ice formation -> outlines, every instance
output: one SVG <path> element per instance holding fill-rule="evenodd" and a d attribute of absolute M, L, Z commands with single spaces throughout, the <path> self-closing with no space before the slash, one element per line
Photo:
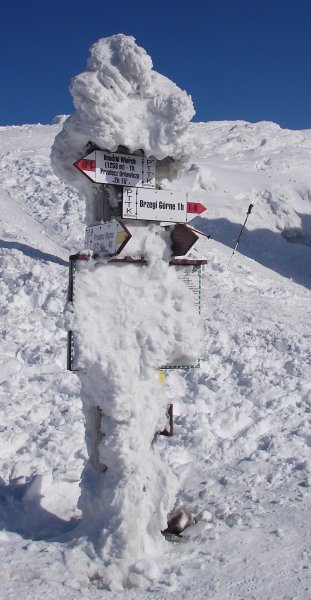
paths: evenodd
<path fill-rule="evenodd" d="M 189 360 L 196 361 L 201 339 L 198 313 L 192 310 L 192 294 L 177 277 L 175 269 L 162 260 L 166 247 L 165 240 L 158 235 L 155 226 L 146 227 L 145 237 L 152 243 L 153 259 L 147 266 L 104 264 L 96 267 L 82 262 L 76 276 L 74 329 L 76 333 L 84 414 L 86 419 L 86 438 L 90 457 L 94 452 L 94 409 L 100 408 L 99 464 L 108 467 L 104 474 L 98 474 L 89 462 L 84 472 L 80 504 L 84 517 L 85 527 L 104 562 L 103 581 L 114 588 L 138 583 L 137 562 L 144 558 L 149 564 L 165 543 L 161 534 L 167 523 L 167 515 L 174 505 L 177 488 L 177 479 L 165 460 L 161 461 L 156 434 L 167 427 L 166 411 L 169 402 L 157 375 L 159 366 L 172 363 L 182 356 L 187 356 Z"/>
<path fill-rule="evenodd" d="M 131 153 L 141 149 L 148 156 L 152 156 L 165 163 L 158 170 L 158 177 L 175 178 L 182 170 L 193 152 L 193 143 L 189 131 L 189 124 L 194 114 L 194 110 L 191 97 L 170 80 L 152 69 L 152 60 L 143 48 L 137 46 L 133 37 L 120 34 L 97 41 L 91 48 L 86 71 L 73 78 L 70 88 L 76 110 L 65 122 L 62 130 L 54 142 L 51 158 L 55 172 L 66 182 L 81 187 L 80 175 L 73 166 L 74 162 L 86 154 L 89 142 L 105 150 L 116 151 L 120 145 L 126 147 Z M 173 158 L 175 162 L 167 161 L 167 157 Z"/>

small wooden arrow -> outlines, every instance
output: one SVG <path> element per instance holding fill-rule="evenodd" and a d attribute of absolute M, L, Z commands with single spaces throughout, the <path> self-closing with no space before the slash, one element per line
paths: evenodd
<path fill-rule="evenodd" d="M 172 247 L 172 251 L 174 256 L 185 256 L 194 244 L 199 238 L 193 230 L 189 228 L 184 224 L 176 224 L 173 229 L 171 233 Z"/>

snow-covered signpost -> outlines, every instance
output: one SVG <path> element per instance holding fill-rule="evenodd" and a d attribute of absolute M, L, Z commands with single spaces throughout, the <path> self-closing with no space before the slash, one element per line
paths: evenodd
<path fill-rule="evenodd" d="M 68 319 L 69 327 L 69 369 L 77 370 L 81 383 L 81 395 L 86 427 L 86 439 L 89 457 L 82 476 L 80 504 L 83 516 L 82 531 L 92 542 L 96 553 L 103 561 L 102 581 L 108 587 L 118 589 L 128 585 L 139 585 L 141 579 L 154 577 L 151 558 L 161 550 L 168 511 L 173 507 L 178 481 L 161 459 L 155 440 L 155 433 L 167 430 L 167 401 L 157 373 L 161 367 L 197 366 L 201 343 L 198 311 L 194 309 L 193 271 L 202 261 L 174 258 L 186 252 L 198 238 L 185 224 L 206 208 L 183 192 L 160 189 L 162 183 L 176 178 L 185 167 L 193 151 L 188 125 L 194 113 L 191 99 L 172 82 L 153 71 L 150 57 L 136 45 L 134 39 L 120 34 L 97 42 L 92 48 L 86 71 L 73 80 L 71 90 L 77 110 L 65 123 L 53 146 L 52 162 L 58 175 L 78 188 L 86 203 L 86 232 L 85 249 L 71 258 Z M 187 271 L 181 278 L 176 271 L 186 264 Z"/>

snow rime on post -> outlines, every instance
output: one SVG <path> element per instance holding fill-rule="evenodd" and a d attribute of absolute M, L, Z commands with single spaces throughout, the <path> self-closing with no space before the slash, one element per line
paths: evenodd
<path fill-rule="evenodd" d="M 188 211 L 200 210 L 189 199 L 160 188 L 161 184 L 177 177 L 187 164 L 192 152 L 188 126 L 194 112 L 191 98 L 171 81 L 152 70 L 151 58 L 135 42 L 134 38 L 120 34 L 99 41 L 92 46 L 86 71 L 73 79 L 71 87 L 76 112 L 65 121 L 62 130 L 55 140 L 51 157 L 55 172 L 64 180 L 78 188 L 86 203 L 86 250 L 71 259 L 71 283 L 69 293 L 74 309 L 67 309 L 68 327 L 71 331 L 70 368 L 76 370 L 81 381 L 81 395 L 86 424 L 86 437 L 89 459 L 82 476 L 80 504 L 82 511 L 81 535 L 87 535 L 103 565 L 100 577 L 109 589 L 119 589 L 158 577 L 151 561 L 166 542 L 160 532 L 166 527 L 167 513 L 173 506 L 178 481 L 159 455 L 156 435 L 167 427 L 167 400 L 158 375 L 159 368 L 168 365 L 195 364 L 200 352 L 200 329 L 192 293 L 178 276 L 174 266 L 170 266 L 174 223 L 178 222 L 185 236 Z M 131 190 L 139 190 L 143 217 L 136 211 Z M 170 228 L 160 227 L 160 220 L 171 223 Z"/>

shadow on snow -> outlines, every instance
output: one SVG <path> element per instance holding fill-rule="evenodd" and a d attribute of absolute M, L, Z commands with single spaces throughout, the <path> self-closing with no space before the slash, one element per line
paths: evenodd
<path fill-rule="evenodd" d="M 300 215 L 303 226 L 299 229 L 288 229 L 283 232 L 274 232 L 268 229 L 258 229 L 250 231 L 245 227 L 241 238 L 233 261 L 238 261 L 238 253 L 242 254 L 307 288 L 311 289 L 311 215 Z M 233 250 L 241 230 L 242 225 L 231 222 L 223 218 L 211 220 L 197 216 L 191 223 L 194 228 L 211 235 L 211 238 L 229 247 Z"/>
<path fill-rule="evenodd" d="M 73 529 L 79 524 L 79 520 L 75 519 L 68 521 L 61 519 L 41 506 L 40 501 L 42 496 L 40 496 L 41 476 L 35 476 L 25 481 L 25 478 L 18 478 L 7 484 L 0 478 L 0 529 L 19 534 L 25 539 L 30 539 L 35 541 L 56 538 L 63 535 Z"/>
<path fill-rule="evenodd" d="M 13 249 L 19 250 L 25 255 L 29 256 L 30 258 L 52 262 L 58 264 L 62 266 L 68 266 L 68 262 L 64 260 L 59 257 L 50 254 L 22 243 L 17 242 L 15 241 L 13 242 L 0 239 L 0 248 Z"/>

